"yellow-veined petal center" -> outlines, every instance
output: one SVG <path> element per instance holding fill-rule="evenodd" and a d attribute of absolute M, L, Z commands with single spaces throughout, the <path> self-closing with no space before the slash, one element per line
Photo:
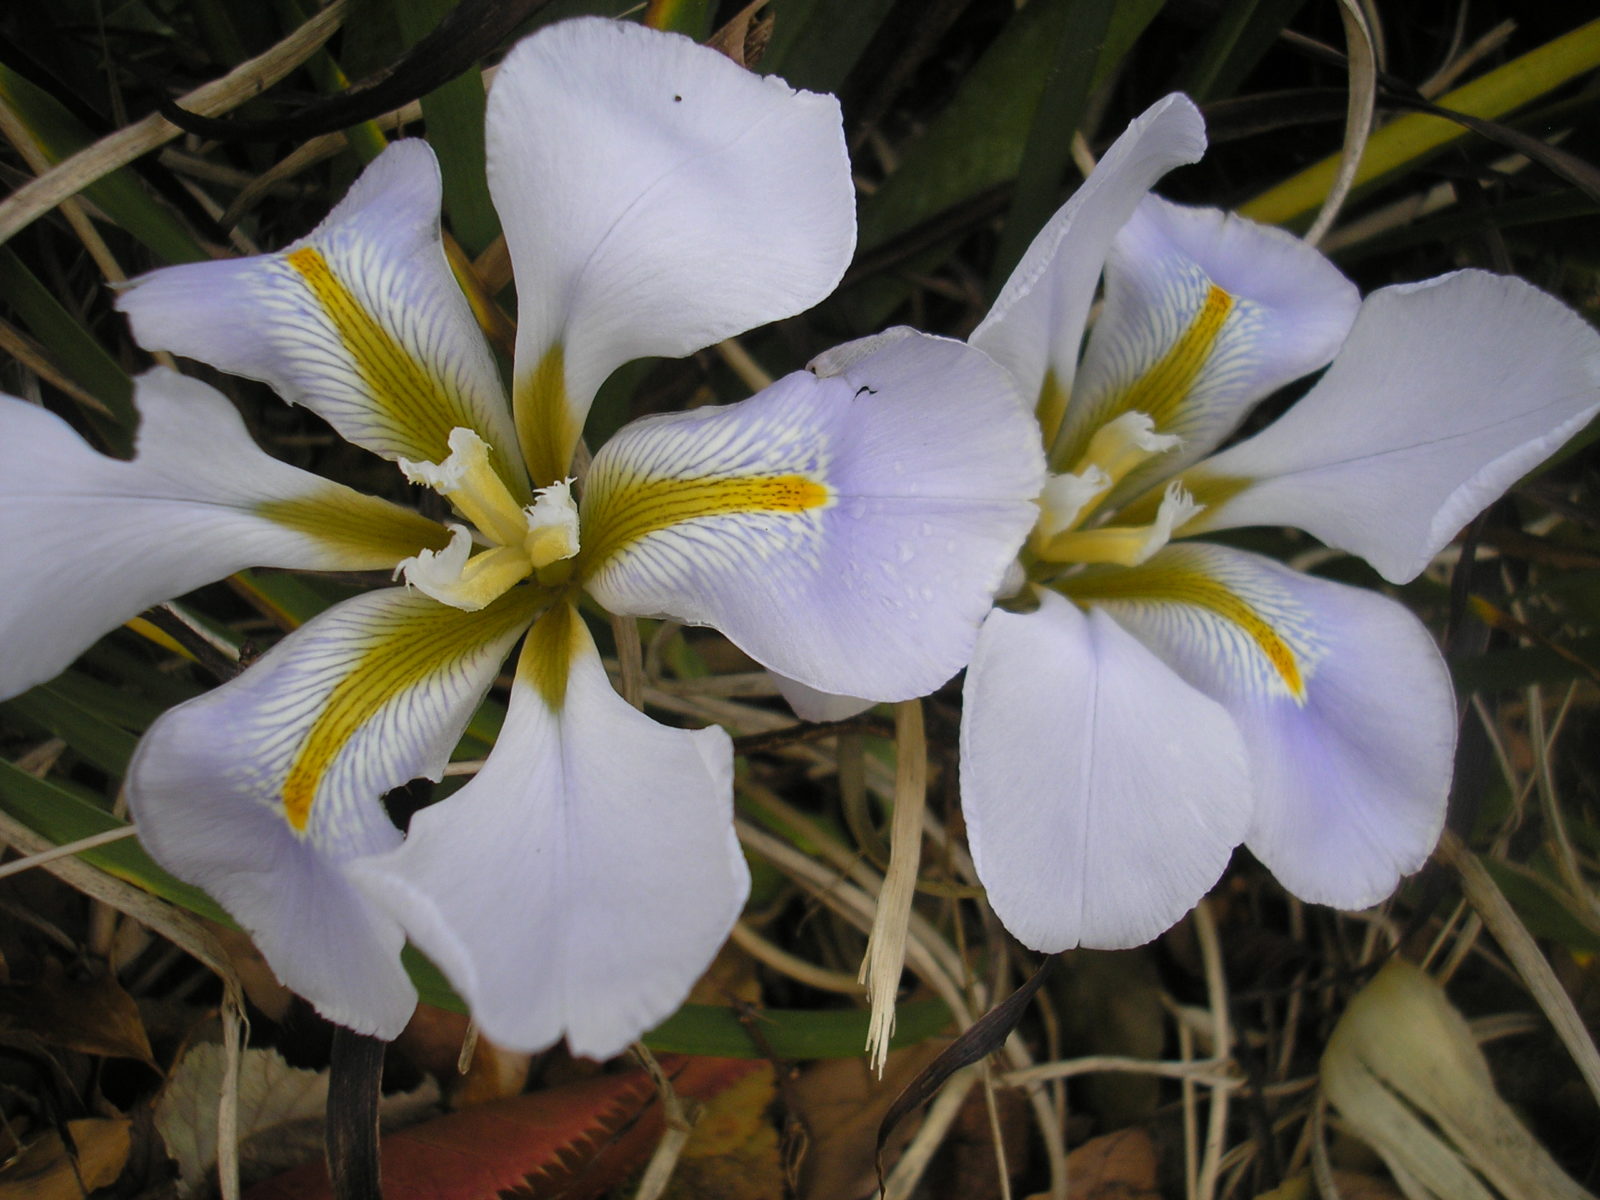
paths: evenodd
<path fill-rule="evenodd" d="M 610 481 L 600 492 L 591 491 L 586 499 L 586 539 L 579 570 L 591 572 L 618 553 L 652 533 L 695 519 L 746 513 L 801 514 L 825 508 L 836 502 L 833 488 L 807 474 L 793 473 L 682 478 L 630 475 Z M 597 481 L 590 475 L 591 490 Z"/>
<path fill-rule="evenodd" d="M 579 548 L 578 513 L 570 492 L 571 480 L 559 481 L 537 491 L 534 504 L 522 508 L 493 466 L 488 445 L 472 430 L 457 426 L 449 436 L 450 455 L 442 464 L 401 460 L 401 467 L 413 482 L 432 487 L 475 527 L 476 533 L 460 524 L 452 525 L 452 543 L 440 550 L 424 550 L 399 564 L 395 575 L 436 600 L 466 611 L 479 611 L 518 583 L 548 565 L 575 556 Z"/>
<path fill-rule="evenodd" d="M 1105 563 L 1133 566 L 1148 561 L 1200 508 L 1180 486 L 1169 486 L 1153 519 L 1134 525 L 1119 525 L 1097 520 L 1099 503 L 1125 476 L 1148 461 L 1179 446 L 1177 436 L 1156 433 L 1154 420 L 1144 412 L 1126 412 L 1105 423 L 1093 434 L 1084 453 L 1068 472 L 1050 477 L 1040 501 L 1041 513 L 1030 546 L 1034 559 L 1051 565 Z"/>

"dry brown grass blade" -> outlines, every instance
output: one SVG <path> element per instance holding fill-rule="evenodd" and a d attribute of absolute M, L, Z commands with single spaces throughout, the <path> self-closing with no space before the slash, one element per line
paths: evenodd
<path fill-rule="evenodd" d="M 896 994 L 905 959 L 905 943 L 921 858 L 921 830 L 927 790 L 927 746 L 920 700 L 910 700 L 896 705 L 896 741 L 897 769 L 890 858 L 858 980 L 867 987 L 872 1012 L 867 1043 L 869 1062 L 881 1077 L 895 1023 Z"/>
<path fill-rule="evenodd" d="M 1306 243 L 1315 246 L 1330 229 L 1351 189 L 1371 131 L 1375 108 L 1377 88 L 1377 64 L 1374 32 L 1357 0 L 1340 0 L 1340 11 L 1344 26 L 1348 51 L 1348 104 L 1345 136 L 1339 169 L 1315 220 L 1305 236 Z"/>
<path fill-rule="evenodd" d="M 0 202 L 0 244 L 61 203 L 118 168 L 178 137 L 184 131 L 158 114 L 151 114 L 77 152 Z M 230 111 L 278 81 L 312 55 L 341 25 L 348 0 L 334 0 L 323 10 L 264 53 L 241 64 L 226 75 L 186 94 L 178 101 L 183 108 L 204 116 L 216 116 Z"/>
<path fill-rule="evenodd" d="M 1446 831 L 1435 854 L 1458 874 L 1465 895 L 1510 960 L 1567 1049 L 1596 1099 L 1600 1101 L 1600 1056 L 1568 992 L 1563 987 L 1535 941 L 1484 867 L 1452 832 Z"/>

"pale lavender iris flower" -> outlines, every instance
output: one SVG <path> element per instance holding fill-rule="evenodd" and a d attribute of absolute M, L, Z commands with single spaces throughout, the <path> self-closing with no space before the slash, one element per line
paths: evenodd
<path fill-rule="evenodd" d="M 970 341 L 1003 364 L 1035 406 L 1050 471 L 1038 522 L 1003 598 L 985 623 L 965 684 L 961 761 L 962 800 L 976 866 L 997 915 L 1022 942 L 1041 951 L 1135 946 L 1174 924 L 1212 885 L 1242 842 L 1299 898 L 1350 909 L 1375 904 L 1427 859 L 1441 831 L 1457 726 L 1451 681 L 1430 634 L 1406 608 L 1378 594 L 1303 574 L 1267 558 L 1193 538 L 1246 525 L 1292 525 L 1365 560 L 1396 584 L 1414 578 L 1472 517 L 1581 428 L 1600 407 L 1600 336 L 1558 302 L 1519 280 L 1470 270 L 1360 296 L 1324 257 L 1286 233 L 1213 210 L 1178 207 L 1146 193 L 1167 170 L 1202 156 L 1204 124 L 1189 100 L 1172 95 L 1134 122 L 1032 245 Z M 1284 384 L 1327 367 L 1309 391 L 1265 430 L 1220 450 L 1253 407 Z M 1102 275 L 1104 306 L 1083 339 Z"/>
<path fill-rule="evenodd" d="M 335 1022 L 385 1038 L 400 1032 L 416 1001 L 399 955 L 408 936 L 445 971 L 491 1039 L 528 1050 L 566 1037 L 575 1053 L 609 1056 L 675 1009 L 729 931 L 746 897 L 749 876 L 731 827 L 732 745 L 723 731 L 666 728 L 628 705 L 613 689 L 577 604 L 585 593 L 613 612 L 714 625 L 758 660 L 810 687 L 899 701 L 936 688 L 966 663 L 994 591 L 1032 523 L 1044 465 L 1024 404 L 996 364 L 964 344 L 918 335 L 874 341 L 837 370 L 795 373 L 743 403 L 638 421 L 597 452 L 575 502 L 567 477 L 594 392 L 619 364 L 646 355 L 681 355 L 817 303 L 839 280 L 854 247 L 853 195 L 837 102 L 756 76 L 684 38 L 594 18 L 549 27 L 512 50 L 488 98 L 489 176 L 519 287 L 511 403 L 439 241 L 439 171 L 425 143 L 399 142 L 379 156 L 317 230 L 277 254 L 162 269 L 136 281 L 119 299 L 139 341 L 263 381 L 449 501 L 448 525 L 292 468 L 257 449 L 227 400 L 206 385 L 160 369 L 137 380 L 140 431 L 133 461 L 105 459 L 42 408 L 0 398 L 1 695 L 50 678 L 97 637 L 146 607 L 247 566 L 393 571 L 402 583 L 330 607 L 233 680 L 157 719 L 132 759 L 126 791 L 143 840 L 159 863 L 211 892 L 252 933 L 278 976 Z M 453 747 L 517 640 L 524 637 L 503 734 L 477 777 L 397 831 L 379 800 L 411 778 L 440 778 Z"/>

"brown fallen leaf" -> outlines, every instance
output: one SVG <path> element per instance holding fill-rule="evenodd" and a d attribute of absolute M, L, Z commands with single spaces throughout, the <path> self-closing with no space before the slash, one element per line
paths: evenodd
<path fill-rule="evenodd" d="M 294 1003 L 294 994 L 280 982 L 251 937 L 243 931 L 208 920 L 206 926 L 222 947 L 249 1000 L 273 1021 L 281 1023 L 286 1020 Z"/>
<path fill-rule="evenodd" d="M 58 1131 L 52 1130 L 30 1141 L 0 1171 L 0 1200 L 81 1200 L 86 1193 L 113 1183 L 121 1174 L 129 1155 L 131 1122 L 125 1118 L 87 1118 L 67 1122 L 67 1132 L 76 1150 L 75 1163 Z"/>
<path fill-rule="evenodd" d="M 1132 1127 L 1090 1139 L 1071 1152 L 1067 1158 L 1068 1200 L 1161 1200 L 1157 1184 L 1158 1162 L 1156 1145 L 1148 1131 L 1141 1127 Z"/>
<path fill-rule="evenodd" d="M 936 1058 L 947 1043 L 936 1040 L 890 1052 L 881 1081 L 871 1072 L 864 1058 L 823 1060 L 807 1065 L 789 1089 L 801 1111 L 796 1114 L 809 1134 L 809 1143 L 799 1164 L 800 1182 L 797 1191 L 802 1200 L 830 1200 L 871 1194 L 876 1187 L 875 1148 L 879 1124 L 904 1088 Z M 916 1119 L 903 1122 L 886 1148 L 885 1161 L 892 1162 L 900 1147 L 915 1132 Z"/>
<path fill-rule="evenodd" d="M 467 1015 L 424 1003 L 419 1005 L 392 1049 L 410 1059 L 420 1070 L 439 1080 L 451 1108 L 461 1108 L 522 1093 L 526 1085 L 533 1056 L 500 1048 L 481 1036 L 476 1039 L 466 1075 L 459 1072 L 459 1061 L 469 1028 Z"/>
<path fill-rule="evenodd" d="M 982 1086 L 972 1088 L 928 1171 L 928 1190 L 934 1200 L 1000 1200 L 1002 1193 L 995 1151 L 994 1124 Z M 1029 1137 L 1031 1125 L 1027 1098 L 1020 1090 L 1001 1088 L 994 1091 L 995 1112 L 1002 1139 L 1005 1168 L 1012 1183 L 1027 1170 Z"/>
<path fill-rule="evenodd" d="M 768 0 L 753 0 L 708 38 L 706 44 L 726 55 L 739 65 L 753 69 L 763 56 L 770 42 L 774 20 L 770 14 L 756 20 L 756 13 L 767 5 Z"/>
<path fill-rule="evenodd" d="M 774 1067 L 764 1062 L 705 1104 L 695 1121 L 693 1131 L 683 1149 L 666 1195 L 667 1200 L 767 1200 L 784 1194 L 783 1170 L 780 1158 L 778 1132 L 768 1113 L 776 1094 Z"/>
<path fill-rule="evenodd" d="M 134 1059 L 155 1066 L 149 1041 L 135 1002 L 106 969 L 94 966 L 83 978 L 70 977 L 58 961 L 49 960 L 41 977 L 31 983 L 0 985 L 0 1031 L 27 1034 L 50 1046 L 100 1056 Z"/>
<path fill-rule="evenodd" d="M 266 1178 L 305 1162 L 321 1161 L 329 1072 L 292 1067 L 274 1050 L 249 1047 L 242 1052 L 239 1067 L 236 1117 L 241 1174 L 247 1182 Z M 227 1078 L 227 1057 L 223 1047 L 210 1042 L 191 1045 L 173 1070 L 154 1107 L 153 1124 L 167 1152 L 178 1166 L 178 1195 L 202 1192 L 212 1184 L 219 1154 L 218 1139 L 219 1100 Z M 415 1091 L 385 1096 L 379 1109 L 385 1127 L 413 1122 L 437 1106 L 438 1088 L 429 1080 Z"/>

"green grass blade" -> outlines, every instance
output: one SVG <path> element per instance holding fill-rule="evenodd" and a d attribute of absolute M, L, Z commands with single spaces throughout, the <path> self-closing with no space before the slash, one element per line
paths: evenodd
<path fill-rule="evenodd" d="M 180 220 L 146 191 L 131 168 L 119 168 L 83 190 L 85 195 L 123 229 L 147 247 L 162 262 L 170 264 L 197 261 L 209 257 Z M 96 137 L 50 95 L 4 65 L 0 63 L 0 100 L 9 105 L 27 126 L 49 159 L 56 163 L 93 142 Z"/>
<path fill-rule="evenodd" d="M 111 414 L 109 419 L 93 413 L 88 414 L 113 450 L 126 453 L 131 447 L 136 418 L 132 400 L 132 380 L 122 367 L 38 279 L 10 247 L 0 247 L 0 293 L 30 332 L 49 352 L 58 368 L 99 400 Z"/>
<path fill-rule="evenodd" d="M 1055 50 L 1056 63 L 1047 78 L 1031 122 L 1017 175 L 1016 186 L 990 278 L 990 295 L 996 295 L 1034 237 L 1058 206 L 1060 186 L 1070 163 L 1073 138 L 1082 122 L 1098 60 L 1103 52 L 1115 4 L 1110 0 L 1073 0 L 1068 4 Z"/>
<path fill-rule="evenodd" d="M 1212 29 L 1179 88 L 1199 103 L 1234 94 L 1245 77 L 1277 39 L 1278 35 L 1304 4 L 1304 0 L 1234 0 Z"/>
<path fill-rule="evenodd" d="M 1582 74 L 1600 66 L 1600 19 L 1596 19 L 1523 55 L 1445 95 L 1438 103 L 1441 107 L 1485 119 L 1496 119 L 1524 106 Z M 1354 179 L 1356 188 L 1401 171 L 1468 133 L 1464 127 L 1444 118 L 1410 113 L 1373 132 Z M 1339 169 L 1339 154 L 1333 154 L 1254 198 L 1239 209 L 1242 215 L 1264 223 L 1287 224 L 1310 214 L 1321 204 Z"/>
<path fill-rule="evenodd" d="M 127 825 L 109 812 L 61 786 L 33 777 L 8 761 L 0 760 L 0 808 L 57 844 L 64 844 Z M 104 871 L 201 916 L 233 926 L 233 920 L 203 891 L 179 880 L 160 868 L 137 842 L 129 838 L 85 851 L 80 857 Z"/>
<path fill-rule="evenodd" d="M 795 87 L 824 92 L 837 92 L 893 6 L 893 0 L 775 0 L 771 8 L 774 18 L 772 40 L 758 68 L 764 74 L 778 74 Z"/>

